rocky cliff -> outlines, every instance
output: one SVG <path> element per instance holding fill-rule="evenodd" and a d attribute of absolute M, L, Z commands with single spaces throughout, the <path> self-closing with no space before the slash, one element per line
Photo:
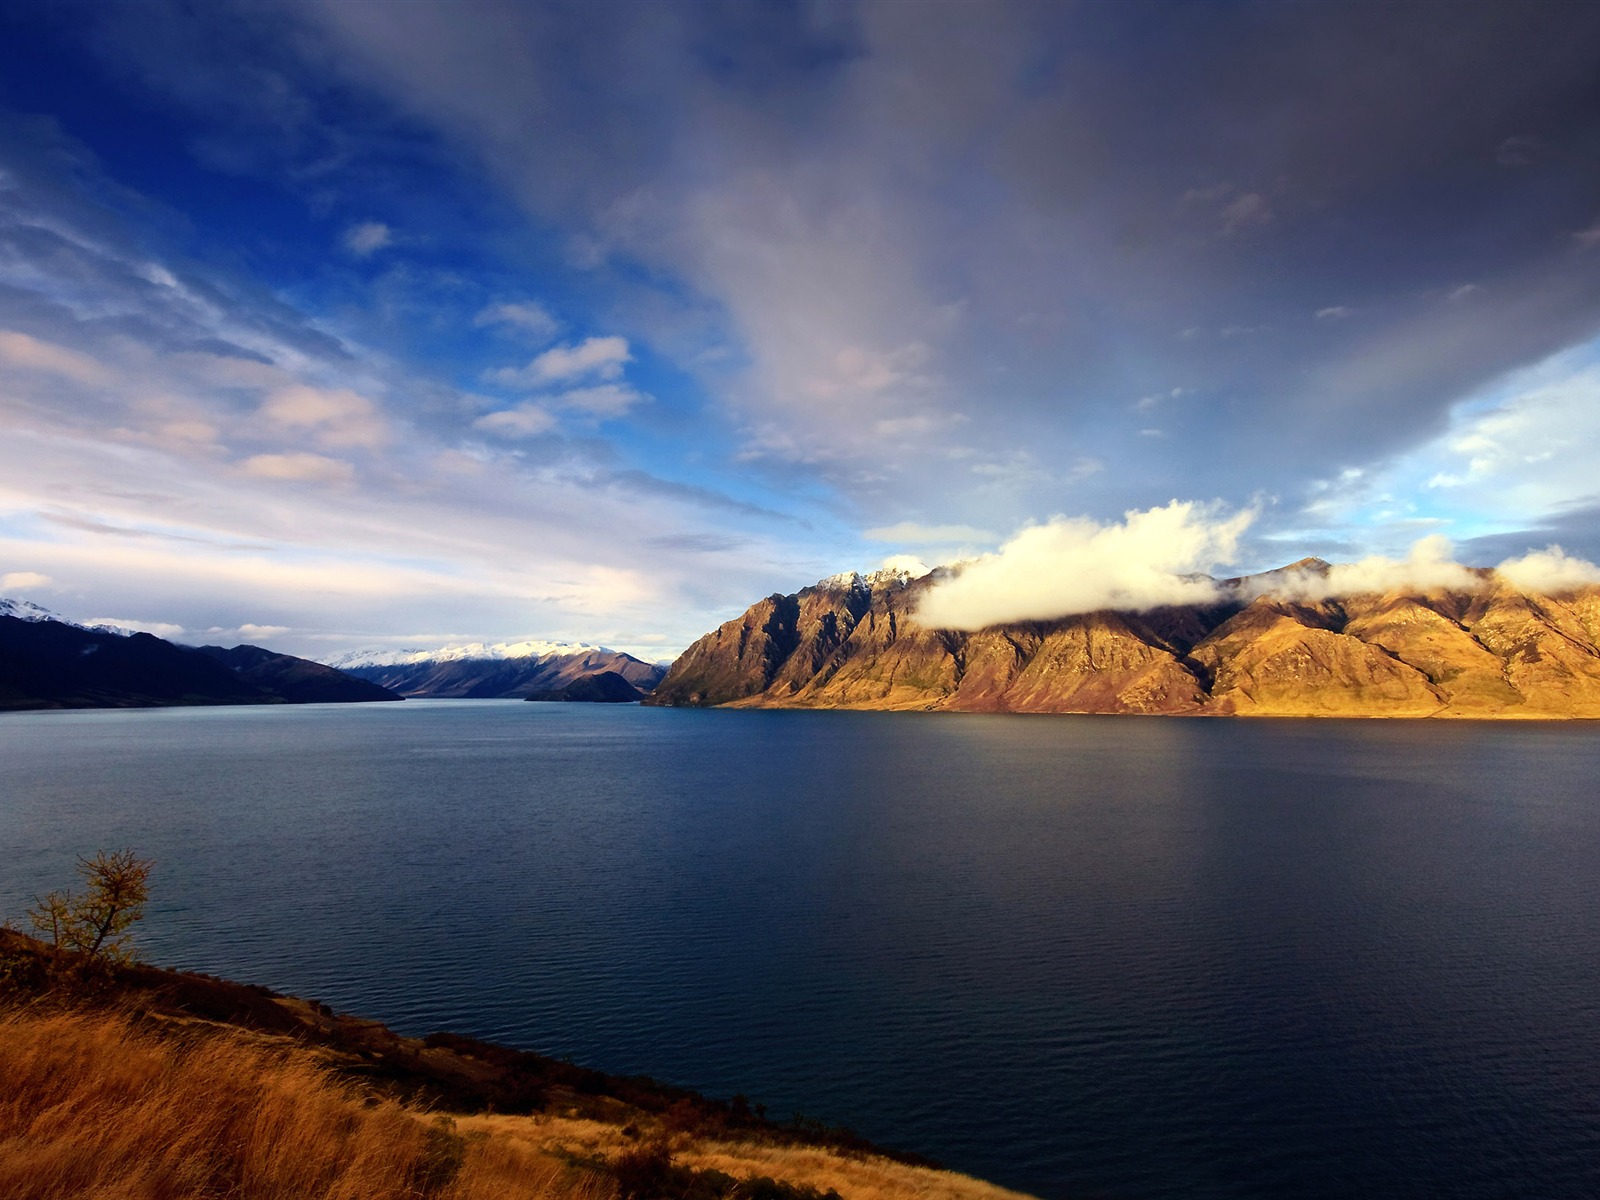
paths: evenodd
<path fill-rule="evenodd" d="M 1214 606 L 1099 613 L 966 632 L 925 628 L 912 615 L 934 576 L 914 580 L 888 574 L 836 577 L 789 596 L 772 595 L 695 643 L 676 661 L 647 703 L 662 705 L 1290 716 L 1600 717 L 1600 586 L 1556 596 L 1524 594 L 1487 570 L 1470 590 L 1356 595 L 1315 601 L 1292 600 L 1270 590 L 1277 573 L 1225 582 Z"/>

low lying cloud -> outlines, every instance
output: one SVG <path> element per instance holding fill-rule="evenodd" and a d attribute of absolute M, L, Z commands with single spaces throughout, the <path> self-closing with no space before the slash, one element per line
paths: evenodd
<path fill-rule="evenodd" d="M 267 625 L 251 623 L 246 623 L 238 627 L 238 632 L 248 638 L 268 638 L 277 637 L 290 632 L 290 627 L 279 625 Z"/>
<path fill-rule="evenodd" d="M 1247 599 L 1259 595 L 1312 602 L 1332 598 L 1397 591 L 1473 590 L 1483 585 L 1480 576 L 1454 560 L 1452 542 L 1442 535 L 1433 535 L 1417 540 L 1404 560 L 1372 555 L 1353 563 L 1335 564 L 1327 567 L 1283 572 L 1245 584 L 1241 591 Z"/>
<path fill-rule="evenodd" d="M 1507 559 L 1496 566 L 1496 572 L 1509 583 L 1521 591 L 1557 595 L 1585 586 L 1600 583 L 1600 568 L 1591 562 L 1568 555 L 1561 546 L 1552 544 L 1544 550 L 1531 552 L 1520 558 Z"/>
<path fill-rule="evenodd" d="M 1355 563 L 1278 573 L 1269 578 L 1245 582 L 1244 596 L 1269 595 L 1275 598 L 1311 601 L 1390 592 L 1477 591 L 1494 582 L 1490 573 L 1456 562 L 1450 540 L 1438 534 L 1417 541 L 1403 561 L 1374 555 Z M 1525 593 L 1556 595 L 1600 582 L 1600 567 L 1567 554 L 1559 545 L 1552 546 L 1501 562 L 1493 571 L 1500 580 Z"/>
<path fill-rule="evenodd" d="M 1219 597 L 1219 587 L 1205 573 L 1236 558 L 1239 539 L 1256 515 L 1252 509 L 1226 515 L 1216 506 L 1174 501 L 1163 507 L 1126 513 L 1123 523 L 1102 525 L 1091 520 L 1060 518 L 1022 530 L 996 552 L 971 561 L 955 574 L 932 585 L 915 614 L 925 627 L 973 630 L 1009 622 L 1053 619 L 1101 610 L 1138 611 L 1168 605 L 1211 603 Z"/>

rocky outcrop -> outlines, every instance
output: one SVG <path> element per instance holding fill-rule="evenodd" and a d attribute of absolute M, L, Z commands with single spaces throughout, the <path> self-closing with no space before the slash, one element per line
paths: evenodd
<path fill-rule="evenodd" d="M 1308 559 L 1289 568 L 1227 583 L 1225 604 L 1138 613 L 1102 612 L 968 632 L 924 628 L 914 617 L 917 602 L 936 577 L 839 576 L 790 596 L 772 595 L 688 648 L 646 702 L 661 705 L 1286 716 L 1600 717 L 1600 586 L 1560 596 L 1526 595 L 1487 571 L 1475 590 L 1361 595 L 1315 601 L 1284 599 L 1274 588 L 1327 566 Z"/>

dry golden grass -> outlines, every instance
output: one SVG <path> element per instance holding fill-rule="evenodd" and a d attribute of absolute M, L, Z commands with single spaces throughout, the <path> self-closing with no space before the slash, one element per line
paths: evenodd
<path fill-rule="evenodd" d="M 578 1117 L 477 1115 L 447 1118 L 369 1094 L 331 1073 L 323 1052 L 287 1038 L 201 1022 L 139 1021 L 107 1011 L 26 1008 L 0 1011 L 0 1196 L 8 1200 L 579 1200 L 617 1200 L 618 1184 L 605 1165 L 646 1142 L 667 1141 L 677 1166 L 743 1179 L 765 1177 L 853 1200 L 1023 1200 L 1019 1194 L 951 1173 L 817 1147 L 709 1139 L 636 1109 L 626 1108 L 626 1125 Z"/>
<path fill-rule="evenodd" d="M 529 1146 L 454 1135 L 440 1119 L 390 1102 L 374 1101 L 332 1078 L 292 1043 L 251 1042 L 227 1032 L 156 1033 L 108 1013 L 18 1011 L 0 1015 L 0 1196 L 18 1200 L 407 1200 L 424 1195 L 446 1200 L 604 1200 L 615 1193 L 610 1181 L 567 1166 Z"/>
<path fill-rule="evenodd" d="M 643 1136 L 666 1136 L 676 1163 L 698 1170 L 714 1169 L 737 1179 L 763 1176 L 826 1193 L 831 1189 L 847 1200 L 1027 1200 L 1024 1195 L 964 1175 L 907 1164 L 872 1155 L 847 1155 L 821 1148 L 750 1141 L 717 1141 L 643 1128 Z M 612 1159 L 639 1142 L 624 1136 L 619 1126 L 585 1119 L 484 1115 L 459 1118 L 463 1132 L 486 1134 L 496 1144 L 520 1145 L 532 1152 L 561 1152 L 582 1158 Z"/>

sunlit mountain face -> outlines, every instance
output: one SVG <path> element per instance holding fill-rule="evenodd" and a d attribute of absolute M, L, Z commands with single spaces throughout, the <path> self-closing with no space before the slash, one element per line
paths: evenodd
<path fill-rule="evenodd" d="M 976 562 L 967 579 L 1033 582 L 1070 607 L 1086 577 L 1156 595 L 1313 556 L 1334 564 L 1430 559 L 1478 570 L 1545 555 L 1583 584 L 1600 554 L 1594 474 L 1600 424 L 1600 8 L 1577 5 L 988 4 L 592 5 L 448 0 L 111 5 L 22 1 L 0 8 L 0 595 L 189 642 L 258 644 L 309 658 L 531 641 L 606 645 L 650 663 L 671 657 L 752 601 L 840 571 Z"/>

